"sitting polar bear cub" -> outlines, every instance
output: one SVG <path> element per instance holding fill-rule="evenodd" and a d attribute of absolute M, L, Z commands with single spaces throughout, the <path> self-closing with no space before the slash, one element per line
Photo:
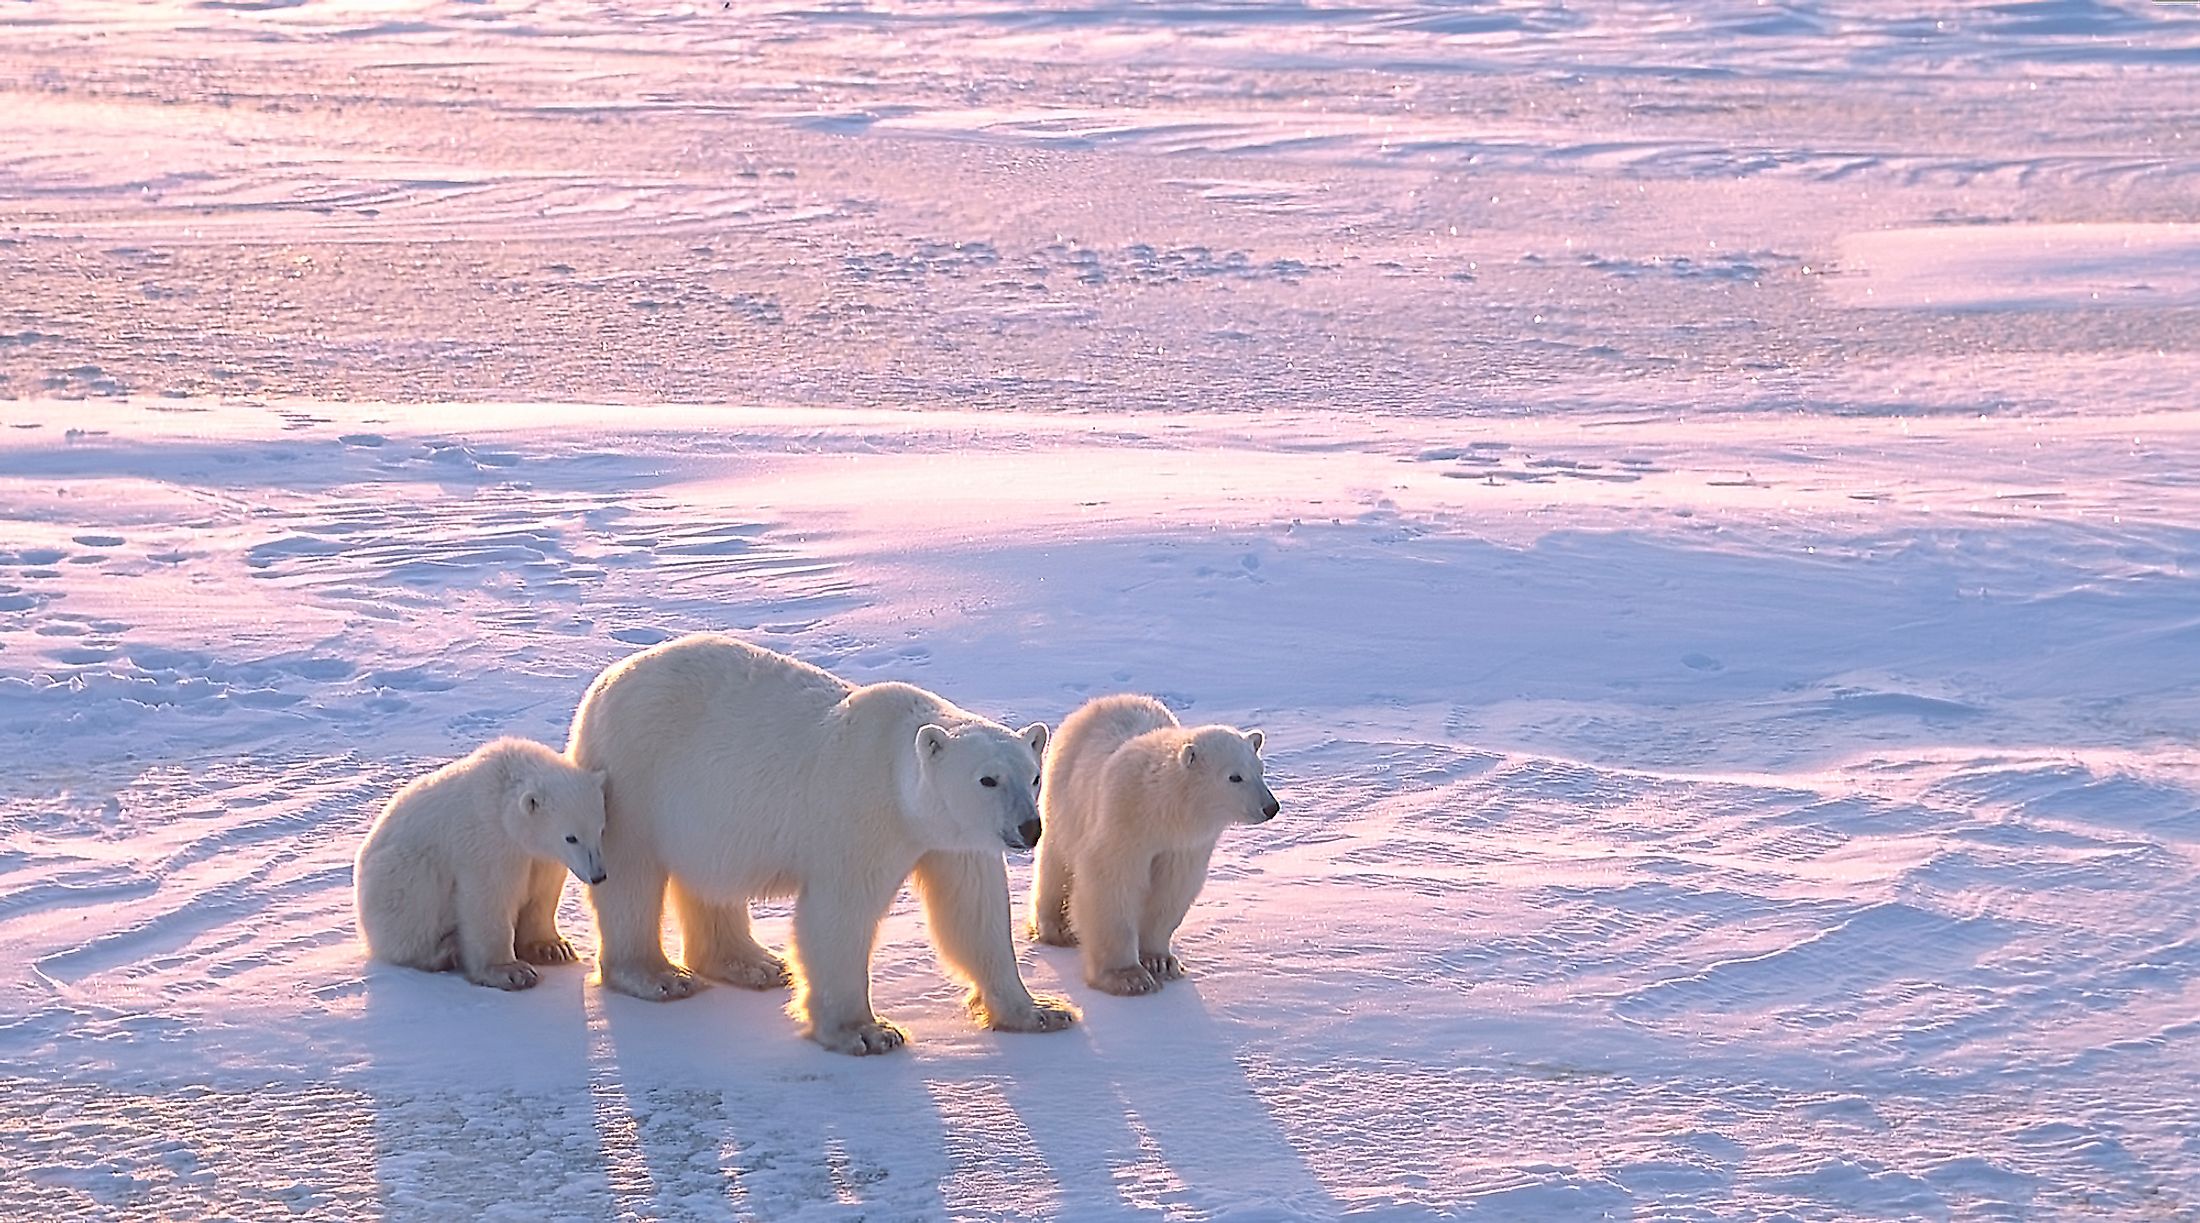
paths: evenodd
<path fill-rule="evenodd" d="M 1033 938 L 1058 946 L 1082 945 L 1085 979 L 1095 988 L 1123 995 L 1149 994 L 1185 972 L 1171 948 L 1172 937 L 1204 883 L 1209 858 L 1222 832 L 1232 824 L 1264 824 L 1280 807 L 1263 780 L 1261 731 L 1241 732 L 1221 725 L 1184 728 L 1167 708 L 1149 696 L 1117 695 L 1091 701 L 1065 719 L 1047 762 L 1042 800 L 1045 835 L 1039 849 L 1030 919 Z"/>
<path fill-rule="evenodd" d="M 355 858 L 355 903 L 359 930 L 371 957 L 432 972 L 458 968 L 475 984 L 511 990 L 533 987 L 539 977 L 531 965 L 572 962 L 576 952 L 557 932 L 555 914 L 567 869 L 591 884 L 604 882 L 601 852 L 605 820 L 603 779 L 542 744 L 502 738 L 403 787 L 380 814 Z"/>
<path fill-rule="evenodd" d="M 879 923 L 912 873 L 922 894 L 932 937 L 945 965 L 972 985 L 971 1009 L 997 1030 L 1046 1031 L 1067 1027 L 1074 1015 L 1063 1003 L 1035 1000 L 1018 976 L 1002 850 L 1028 848 L 1040 833 L 1034 794 L 1047 732 L 1043 723 L 1015 732 L 908 684 L 856 686 L 796 659 L 721 635 L 697 635 L 653 647 L 608 668 L 590 687 L 575 717 L 570 751 L 579 763 L 608 772 L 607 885 L 591 889 L 600 942 L 599 980 L 612 989 L 650 999 L 684 998 L 696 989 L 692 973 L 754 989 L 786 984 L 788 966 L 751 936 L 750 899 L 794 895 L 794 1013 L 817 1043 L 846 1054 L 878 1053 L 899 1046 L 905 1035 L 873 1012 L 868 968 Z M 681 924 L 684 969 L 668 961 L 659 937 L 667 892 Z"/>

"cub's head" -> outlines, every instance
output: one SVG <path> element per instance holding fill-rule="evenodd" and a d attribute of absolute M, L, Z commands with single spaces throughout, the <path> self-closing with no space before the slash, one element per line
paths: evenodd
<path fill-rule="evenodd" d="M 1225 725 L 1198 728 L 1178 749 L 1178 762 L 1187 772 L 1193 792 L 1200 797 L 1200 809 L 1210 812 L 1217 822 L 1227 824 L 1261 824 L 1274 817 L 1281 806 L 1265 783 L 1263 764 L 1259 754 L 1265 736 L 1258 730 L 1241 733 Z"/>
<path fill-rule="evenodd" d="M 947 850 L 1029 849 L 1037 843 L 1041 830 L 1036 802 L 1042 757 L 1048 738 L 1047 726 L 1037 722 L 1017 732 L 990 722 L 974 721 L 953 729 L 930 723 L 917 730 L 914 746 L 920 800 L 912 814 L 931 848 Z"/>
<path fill-rule="evenodd" d="M 604 882 L 603 835 L 605 823 L 605 773 L 561 764 L 518 768 L 512 774 L 505 817 L 513 837 L 539 857 L 560 860 L 581 882 L 592 885 Z"/>

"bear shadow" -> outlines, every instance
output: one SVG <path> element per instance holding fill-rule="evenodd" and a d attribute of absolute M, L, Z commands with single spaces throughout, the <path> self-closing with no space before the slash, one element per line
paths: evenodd
<path fill-rule="evenodd" d="M 1018 1052 L 1018 1071 L 1006 1077 L 1002 1091 L 1032 1136 L 1041 1158 L 1056 1176 L 1063 1218 L 1140 1211 L 1207 1214 L 1253 1209 L 1272 1217 L 1326 1219 L 1345 1213 L 1247 1079 L 1240 1035 L 1210 1013 L 1194 979 L 1171 982 L 1159 995 L 1121 999 L 1081 988 L 1077 1001 L 1086 1014 L 1074 1040 Z M 1039 957 L 1074 977 L 1075 953 Z"/>
<path fill-rule="evenodd" d="M 516 1163 L 537 1149 L 528 1131 L 557 1128 L 557 1118 L 586 1110 L 590 1033 L 583 997 L 587 969 L 577 965 L 545 969 L 540 985 L 513 993 L 475 986 L 456 973 L 430 973 L 382 964 L 369 964 L 359 979 L 358 1060 L 347 1072 L 373 1099 L 373 1163 L 377 1196 L 386 1217 L 411 1217 L 493 1206 L 512 1190 L 509 1182 L 482 1176 L 481 1168 Z M 575 1136 L 562 1156 L 585 1160 L 587 1144 Z"/>
<path fill-rule="evenodd" d="M 944 1211 L 940 1185 L 949 1168 L 947 1131 L 932 1103 L 920 1060 L 909 1050 L 857 1059 L 825 1051 L 798 1033 L 783 990 L 757 992 L 717 984 L 677 1003 L 646 1002 L 591 987 L 588 1005 L 596 1037 L 589 1066 L 597 1122 L 620 1212 L 774 1219 L 819 1210 L 878 1211 L 890 1217 L 935 1217 Z"/>

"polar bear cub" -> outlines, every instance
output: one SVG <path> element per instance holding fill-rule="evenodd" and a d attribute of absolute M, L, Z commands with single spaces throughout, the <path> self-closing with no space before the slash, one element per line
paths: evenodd
<path fill-rule="evenodd" d="M 1040 723 L 1014 731 L 907 683 L 856 685 L 800 660 L 726 636 L 703 633 L 654 646 L 611 666 L 591 685 L 575 717 L 569 749 L 577 763 L 607 770 L 609 884 L 589 890 L 599 936 L 599 980 L 610 989 L 654 1000 L 685 998 L 701 976 L 759 990 L 794 985 L 792 1011 L 812 1039 L 835 1052 L 870 1055 L 899 1047 L 905 1034 L 873 1010 L 869 968 L 879 927 L 906 881 L 915 878 L 939 957 L 969 988 L 973 1014 L 995 1030 L 1052 1031 L 1068 1027 L 1075 1013 L 1059 1002 L 1032 997 L 1018 971 L 1003 849 L 1028 849 L 1041 832 L 1035 796 L 1048 729 Z M 792 965 L 754 939 L 749 904 L 754 898 L 794 897 Z M 668 899 L 680 922 L 681 966 L 665 955 L 661 924 Z"/>
<path fill-rule="evenodd" d="M 1150 696 L 1118 695 L 1092 700 L 1064 720 L 1046 764 L 1041 799 L 1044 835 L 1039 845 L 1030 918 L 1032 937 L 1048 944 L 1082 947 L 1085 979 L 1095 988 L 1126 996 L 1150 993 L 1185 973 L 1170 941 L 1205 880 L 1209 859 L 1221 832 L 1233 824 L 1262 824 L 1276 815 L 1280 805 L 1263 780 L 1262 731 L 1243 732 L 1221 725 L 1184 728 L 1166 707 Z"/>
<path fill-rule="evenodd" d="M 591 885 L 605 882 L 602 853 L 605 812 L 603 774 L 577 767 L 564 755 L 538 743 L 506 737 L 406 785 L 384 808 L 358 852 L 355 865 L 355 899 L 358 928 L 372 958 L 429 971 L 461 970 L 476 985 L 512 990 L 533 987 L 539 978 L 533 965 L 572 962 L 577 954 L 555 927 L 555 914 L 567 870 Z"/>

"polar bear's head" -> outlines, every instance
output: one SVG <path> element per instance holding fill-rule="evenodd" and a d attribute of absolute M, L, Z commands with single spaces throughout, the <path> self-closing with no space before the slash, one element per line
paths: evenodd
<path fill-rule="evenodd" d="M 1265 737 L 1259 729 L 1242 733 L 1228 726 L 1208 726 L 1195 729 L 1178 750 L 1178 762 L 1186 770 L 1196 809 L 1207 813 L 1219 824 L 1261 824 L 1274 817 L 1281 806 L 1265 783 L 1263 764 L 1259 754 Z"/>
<path fill-rule="evenodd" d="M 1042 759 L 1049 728 L 1037 722 L 1019 731 L 978 719 L 952 728 L 928 723 L 919 729 L 914 740 L 918 792 L 910 814 L 928 846 L 940 850 L 1028 849 L 1037 843 L 1041 831 L 1036 801 Z"/>
<path fill-rule="evenodd" d="M 605 824 L 605 772 L 561 765 L 520 768 L 512 778 L 505 817 L 511 835 L 537 857 L 561 861 L 580 881 L 592 885 L 605 882 L 602 837 Z"/>

